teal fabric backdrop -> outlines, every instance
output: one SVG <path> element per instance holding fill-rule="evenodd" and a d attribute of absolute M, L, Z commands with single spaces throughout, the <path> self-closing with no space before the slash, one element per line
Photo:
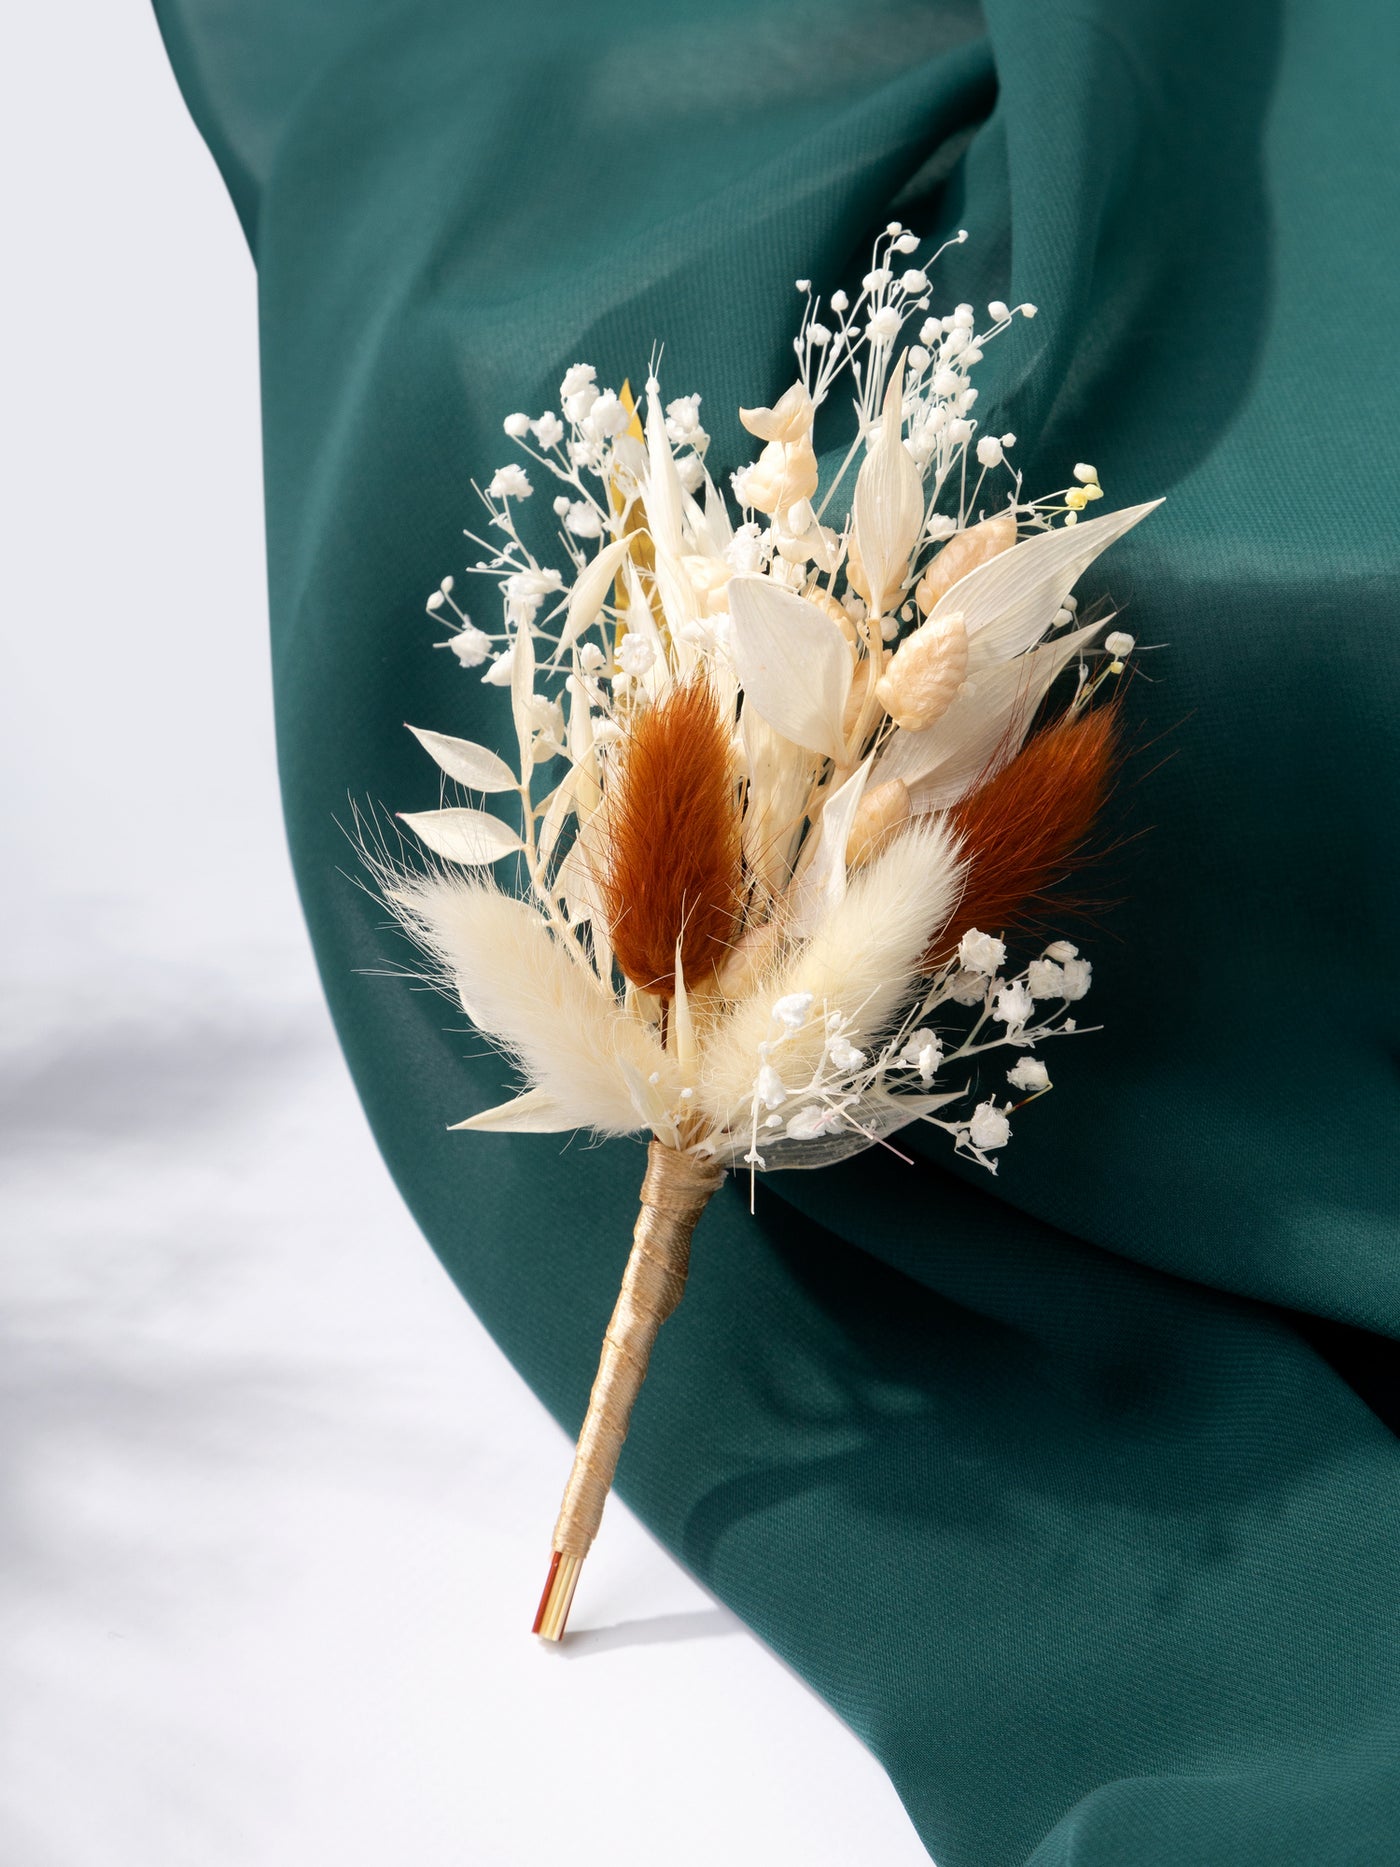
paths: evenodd
<path fill-rule="evenodd" d="M 578 1425 L 628 1240 L 642 1151 L 448 1134 L 444 1125 L 501 1097 L 504 1076 L 439 1001 L 366 974 L 393 954 L 381 913 L 344 878 L 347 798 L 431 807 L 438 781 L 401 721 L 487 738 L 504 732 L 503 699 L 433 652 L 421 594 L 465 562 L 472 480 L 507 457 L 500 417 L 542 407 L 572 361 L 636 382 L 663 338 L 669 391 L 702 390 L 720 464 L 742 459 L 732 409 L 781 390 L 798 276 L 848 285 L 891 212 L 932 236 L 972 229 L 939 274 L 947 299 L 1032 298 L 1042 315 L 1003 341 L 990 400 L 1036 490 L 1094 460 L 1115 503 L 1169 495 L 1096 576 L 1155 655 L 1127 702 L 1142 753 L 1115 804 L 1117 830 L 1152 827 L 1115 859 L 1124 904 L 1090 937 L 1102 1033 L 1058 1052 L 1057 1093 L 1023 1121 L 994 1184 L 929 1138 L 911 1170 L 880 1157 L 760 1186 L 756 1218 L 731 1186 L 703 1221 L 688 1298 L 664 1335 L 622 1467 L 621 1491 L 672 1548 L 819 1689 L 884 1762 L 940 1867 L 1324 1867 L 1400 1860 L 1400 1448 L 1383 1418 L 1400 1329 L 1394 995 L 1397 635 L 1395 310 L 1400 13 L 1376 0 L 986 0 L 786 0 L 476 4 L 433 0 L 159 0 L 170 56 L 245 223 L 260 273 L 273 647 L 287 821 L 307 914 L 345 1050 L 391 1168 L 451 1275 L 561 1422 Z"/>

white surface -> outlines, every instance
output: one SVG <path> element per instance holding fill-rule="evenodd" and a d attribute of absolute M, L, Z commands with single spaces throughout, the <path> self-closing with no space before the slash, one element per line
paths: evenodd
<path fill-rule="evenodd" d="M 542 1650 L 525 1632 L 569 1447 L 452 1290 L 388 1184 L 332 1042 L 287 875 L 275 795 L 264 644 L 252 270 L 223 190 L 181 105 L 145 6 L 68 3 L 26 9 L 7 39 L 4 113 L 10 388 L 5 585 L 4 865 L 7 909 L 0 1140 L 6 1242 L 0 1264 L 0 1860 L 8 1867 L 418 1867 L 804 1862 L 804 1867 L 927 1861 L 886 1779 L 849 1732 L 613 1502 L 565 1653 Z"/>

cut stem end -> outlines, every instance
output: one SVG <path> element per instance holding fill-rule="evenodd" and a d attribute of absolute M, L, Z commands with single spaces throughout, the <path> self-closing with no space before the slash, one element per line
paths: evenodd
<path fill-rule="evenodd" d="M 533 1632 L 544 1640 L 557 1642 L 562 1639 L 582 1565 L 583 1557 L 567 1556 L 556 1550 L 552 1556 L 550 1567 L 533 1626 Z"/>

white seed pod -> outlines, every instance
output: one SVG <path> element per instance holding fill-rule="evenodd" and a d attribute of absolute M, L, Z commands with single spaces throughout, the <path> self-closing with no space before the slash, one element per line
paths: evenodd
<path fill-rule="evenodd" d="M 907 731 L 922 731 L 936 722 L 947 711 L 966 675 L 968 662 L 968 637 L 961 612 L 927 620 L 900 644 L 886 672 L 876 685 L 876 696 L 896 725 Z"/>
<path fill-rule="evenodd" d="M 777 441 L 769 442 L 762 450 L 757 462 L 747 470 L 744 482 L 745 502 L 771 516 L 811 497 L 818 485 L 818 465 L 810 440 L 804 436 L 790 444 Z"/>
<path fill-rule="evenodd" d="M 815 410 L 809 395 L 802 383 L 794 383 L 772 408 L 739 409 L 741 423 L 750 433 L 767 442 L 795 443 L 810 434 Z"/>
<path fill-rule="evenodd" d="M 728 613 L 728 584 L 733 572 L 731 567 L 721 556 L 683 555 L 681 564 L 690 586 L 695 592 L 700 609 L 704 614 L 713 615 Z"/>
<path fill-rule="evenodd" d="M 1015 545 L 1017 538 L 1017 526 L 1015 516 L 1008 511 L 953 535 L 926 569 L 916 588 L 915 599 L 920 613 L 927 616 L 946 592 L 972 570 Z"/>
<path fill-rule="evenodd" d="M 845 855 L 848 870 L 858 869 L 877 855 L 909 821 L 912 809 L 909 789 L 901 779 L 895 778 L 869 788 L 865 791 L 857 808 L 848 837 Z"/>

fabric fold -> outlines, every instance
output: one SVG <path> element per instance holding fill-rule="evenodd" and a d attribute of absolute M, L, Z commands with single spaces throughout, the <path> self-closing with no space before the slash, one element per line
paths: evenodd
<path fill-rule="evenodd" d="M 1126 703 L 1138 742 L 1121 790 L 1108 890 L 1123 900 L 1079 938 L 1095 962 L 1094 1034 L 1055 1056 L 1056 1093 L 1025 1116 L 995 1183 L 919 1143 L 912 1168 L 879 1154 L 760 1189 L 756 1219 L 732 1187 L 713 1201 L 628 1441 L 618 1487 L 674 1550 L 820 1691 L 882 1759 L 940 1867 L 1345 1866 L 1386 1860 L 1400 1829 L 1400 1450 L 1392 1433 L 1280 1308 L 1373 1331 L 1372 1361 L 1400 1336 L 1394 1001 L 1382 971 L 1396 912 L 1394 719 L 1400 694 L 1391 420 L 1393 263 L 1375 223 L 1400 174 L 1390 89 L 1400 23 L 1380 5 L 1072 3 L 801 0 L 492 8 L 438 0 L 157 0 L 172 63 L 238 207 L 259 265 L 271 613 L 282 788 L 302 899 L 342 1042 L 387 1162 L 458 1287 L 562 1423 L 577 1428 L 632 1222 L 641 1151 L 444 1131 L 509 1092 L 501 1065 L 464 1042 L 441 1005 L 374 974 L 394 952 L 375 906 L 345 878 L 347 800 L 431 809 L 437 782 L 399 721 L 423 718 L 488 745 L 510 737 L 505 698 L 434 653 L 421 595 L 468 560 L 472 486 L 505 457 L 501 417 L 538 408 L 580 358 L 636 384 L 660 342 L 667 389 L 702 392 L 718 465 L 748 458 L 731 409 L 771 404 L 784 385 L 797 277 L 850 286 L 871 236 L 893 213 L 933 240 L 970 229 L 939 267 L 939 296 L 1038 304 L 985 396 L 1034 488 L 1094 460 L 1114 505 L 1170 495 L 1106 563 L 1103 588 L 1141 644 L 1161 644 Z"/>

